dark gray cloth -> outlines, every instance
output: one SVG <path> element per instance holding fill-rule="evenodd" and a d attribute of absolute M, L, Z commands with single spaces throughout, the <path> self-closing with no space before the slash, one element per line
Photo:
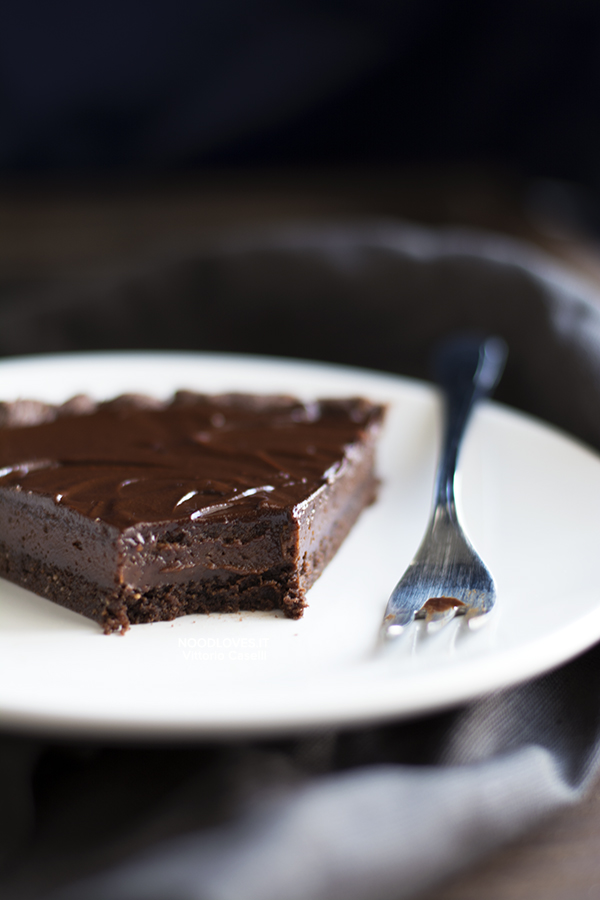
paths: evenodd
<path fill-rule="evenodd" d="M 407 722 L 275 738 L 177 745 L 117 745 L 6 735 L 0 740 L 0 857 L 4 860 L 0 882 L 2 897 L 65 900 L 347 900 L 386 900 L 412 896 L 525 831 L 544 816 L 580 799 L 597 772 L 600 749 L 600 648 L 595 648 L 560 669 L 454 710 Z M 276 233 L 234 236 L 182 258 L 155 259 L 77 283 L 16 290 L 4 285 L 0 309 L 0 353 L 109 348 L 171 348 L 251 352 L 331 360 L 424 377 L 429 348 L 441 335 L 463 328 L 500 333 L 510 345 L 510 361 L 498 397 L 558 425 L 600 449 L 600 297 L 539 254 L 509 240 L 455 231 L 431 232 L 392 223 L 280 230 Z"/>

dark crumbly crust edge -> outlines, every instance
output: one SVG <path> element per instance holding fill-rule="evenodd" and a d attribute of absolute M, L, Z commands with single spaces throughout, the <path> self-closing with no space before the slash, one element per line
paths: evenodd
<path fill-rule="evenodd" d="M 202 613 L 281 610 L 287 618 L 297 619 L 301 617 L 305 606 L 303 592 L 299 590 L 293 566 L 283 566 L 265 573 L 235 578 L 228 582 L 171 584 L 150 589 L 142 594 L 127 585 L 117 589 L 104 588 L 66 570 L 45 564 L 26 554 L 16 555 L 0 542 L 0 576 L 58 604 L 98 622 L 107 634 L 116 631 L 126 632 L 130 625 L 172 620 L 183 615 Z"/>
<path fill-rule="evenodd" d="M 317 546 L 309 557 L 305 553 L 300 566 L 300 582 L 303 591 L 308 591 L 318 579 L 337 553 L 346 538 L 352 530 L 362 512 L 376 501 L 380 481 L 372 475 L 361 484 L 361 488 L 351 494 L 349 500 L 332 526 L 321 538 Z"/>

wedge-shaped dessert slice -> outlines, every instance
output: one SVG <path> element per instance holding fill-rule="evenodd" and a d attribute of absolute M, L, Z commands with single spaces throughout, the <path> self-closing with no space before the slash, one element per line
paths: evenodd
<path fill-rule="evenodd" d="M 364 507 L 374 500 L 376 481 L 373 471 L 375 441 L 384 409 L 363 399 L 324 400 L 306 405 L 292 398 L 245 395 L 208 396 L 180 391 L 168 403 L 133 395 L 98 404 L 83 396 L 57 407 L 29 401 L 0 405 L 0 575 L 100 623 L 106 632 L 128 629 L 129 624 L 167 620 L 186 613 L 281 609 L 291 619 L 302 616 L 306 592 L 334 554 Z"/>

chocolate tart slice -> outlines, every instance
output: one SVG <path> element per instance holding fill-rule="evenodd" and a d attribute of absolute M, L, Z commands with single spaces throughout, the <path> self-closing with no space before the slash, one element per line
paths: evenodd
<path fill-rule="evenodd" d="M 98 404 L 82 395 L 58 407 L 30 401 L 0 404 L 0 575 L 100 623 L 106 632 L 127 629 L 130 624 L 167 620 L 189 613 L 281 609 L 290 619 L 302 616 L 306 592 L 327 565 L 362 510 L 375 497 L 374 448 L 384 409 L 363 399 L 327 400 L 304 404 L 292 398 L 234 394 L 211 396 L 182 391 L 166 402 L 131 394 Z"/>

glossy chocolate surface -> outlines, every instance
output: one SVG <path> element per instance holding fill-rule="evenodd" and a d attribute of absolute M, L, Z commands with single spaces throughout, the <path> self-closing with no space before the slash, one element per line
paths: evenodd
<path fill-rule="evenodd" d="M 229 395 L 214 398 L 182 391 L 166 404 L 143 397 L 124 397 L 96 405 L 86 398 L 76 398 L 62 407 L 3 405 L 4 427 L 0 428 L 0 486 L 50 496 L 56 504 L 123 530 L 141 522 L 192 521 L 207 517 L 243 519 L 261 509 L 282 510 L 295 505 L 334 478 L 345 452 L 382 414 L 381 408 L 359 399 L 302 404 L 290 398 Z"/>

